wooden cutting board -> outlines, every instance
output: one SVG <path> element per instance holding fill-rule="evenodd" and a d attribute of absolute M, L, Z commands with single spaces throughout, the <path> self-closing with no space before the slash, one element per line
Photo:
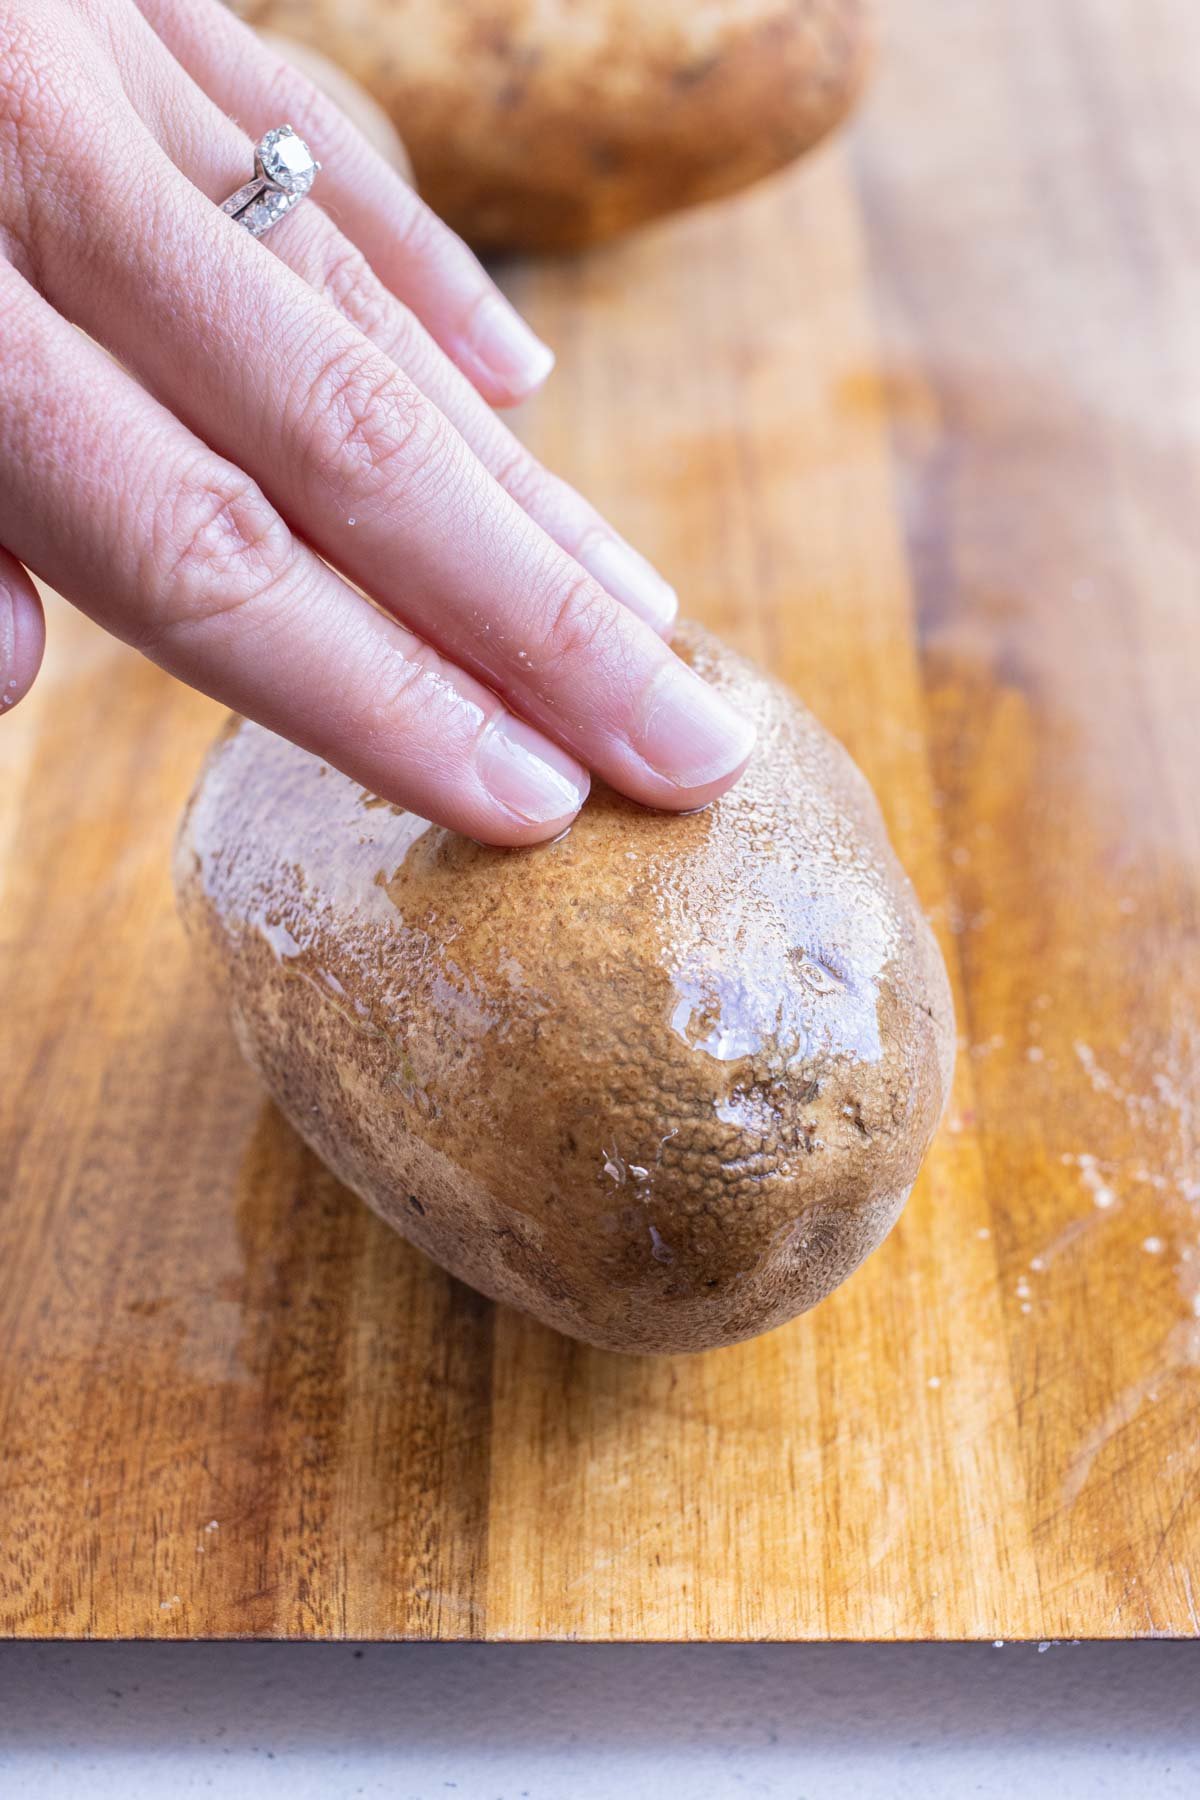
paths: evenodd
<path fill-rule="evenodd" d="M 1190 0 L 921 4 L 899 9 L 882 76 L 854 140 L 766 189 L 584 259 L 511 272 L 512 289 L 561 354 L 559 373 L 522 425 L 531 444 L 602 504 L 678 581 L 689 609 L 793 683 L 866 768 L 944 944 L 956 985 L 963 1048 L 952 1112 L 901 1224 L 864 1270 L 818 1311 L 757 1342 L 694 1359 L 628 1360 L 583 1349 L 454 1285 L 335 1185 L 266 1104 L 182 943 L 166 880 L 172 825 L 219 713 L 55 605 L 49 668 L 31 700 L 0 725 L 0 1185 L 0 1629 L 15 1635 L 582 1638 L 990 1638 L 1191 1634 L 1200 1630 L 1200 1154 L 1200 205 L 1200 20 Z"/>

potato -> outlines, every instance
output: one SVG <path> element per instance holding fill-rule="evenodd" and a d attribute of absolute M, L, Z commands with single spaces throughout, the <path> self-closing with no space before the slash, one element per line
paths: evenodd
<path fill-rule="evenodd" d="M 848 113 L 863 79 L 870 39 L 866 0 L 662 0 L 352 0 L 240 0 L 243 16 L 319 47 L 365 86 L 391 115 L 411 154 L 419 188 L 435 209 L 476 246 L 487 250 L 574 248 L 597 241 L 673 209 L 733 192 L 791 161 L 830 131 Z"/>
<path fill-rule="evenodd" d="M 676 641 L 698 670 L 758 721 L 761 742 L 742 781 L 706 810 L 684 817 L 647 811 L 601 787 L 558 842 L 528 850 L 489 850 L 374 798 L 316 759 L 253 725 L 234 721 L 212 750 L 184 817 L 175 876 L 185 924 L 205 946 L 226 992 L 241 1047 L 301 1136 L 385 1219 L 457 1277 L 569 1334 L 617 1351 L 676 1352 L 727 1344 L 779 1324 L 823 1298 L 885 1236 L 904 1203 L 948 1095 L 955 1037 L 945 967 L 913 893 L 889 846 L 873 795 L 849 757 L 792 696 L 695 627 Z"/>

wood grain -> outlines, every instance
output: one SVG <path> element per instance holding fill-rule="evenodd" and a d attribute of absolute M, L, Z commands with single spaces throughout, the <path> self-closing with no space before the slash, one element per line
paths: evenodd
<path fill-rule="evenodd" d="M 34 696 L 0 726 L 0 1630 L 20 1636 L 779 1638 L 1075 1637 L 1199 1632 L 1200 1074 L 1200 209 L 1200 26 L 1186 0 L 920 4 L 897 12 L 877 93 L 852 144 L 731 206 L 691 216 L 587 259 L 510 272 L 513 290 L 560 351 L 560 372 L 522 426 L 537 450 L 580 483 L 678 579 L 689 609 L 790 680 L 863 763 L 948 952 L 964 1035 L 955 1105 L 908 1210 L 885 1247 L 821 1309 L 758 1342 L 703 1357 L 639 1362 L 585 1350 L 456 1287 L 335 1186 L 263 1102 L 180 939 L 166 881 L 172 823 L 218 713 L 54 605 L 51 663 Z"/>

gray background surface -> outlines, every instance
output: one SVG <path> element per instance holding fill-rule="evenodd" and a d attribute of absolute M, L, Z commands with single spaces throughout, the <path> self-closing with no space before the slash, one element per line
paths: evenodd
<path fill-rule="evenodd" d="M 675 1800 L 747 1795 L 792 1800 L 983 1796 L 1194 1796 L 1200 1793 L 1200 1645 L 1149 1641 L 1124 1644 L 800 1646 L 385 1645 L 161 1644 L 54 1646 L 0 1644 L 0 1796 L 54 1800 L 204 1794 L 332 1800 L 361 1795 L 423 1800 Z"/>

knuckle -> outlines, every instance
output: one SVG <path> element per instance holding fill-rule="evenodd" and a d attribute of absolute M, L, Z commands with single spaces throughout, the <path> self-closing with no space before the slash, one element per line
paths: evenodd
<path fill-rule="evenodd" d="M 489 723 L 484 709 L 462 692 L 444 658 L 430 646 L 414 638 L 402 656 L 388 648 L 365 693 L 356 725 L 360 740 L 377 748 L 394 745 L 399 736 L 415 756 L 453 757 L 481 735 Z"/>
<path fill-rule="evenodd" d="M 38 16 L 19 6 L 9 6 L 0 11 L 0 122 L 21 124 L 40 113 L 58 91 L 55 77 L 63 72 L 64 56 L 53 30 L 53 14 L 49 8 L 39 24 Z"/>
<path fill-rule="evenodd" d="M 449 232 L 429 206 L 411 189 L 405 187 L 392 224 L 393 244 L 406 260 L 419 262 L 432 257 L 445 245 Z"/>
<path fill-rule="evenodd" d="M 491 471 L 496 481 L 527 513 L 542 512 L 551 491 L 551 478 L 546 471 L 518 440 L 506 433 L 505 441 L 500 444 L 491 465 Z"/>
<path fill-rule="evenodd" d="M 40 21 L 21 8 L 0 11 L 0 166 L 4 172 L 6 193 L 15 192 L 20 170 L 27 181 L 35 178 L 39 168 L 52 159 L 53 147 L 77 80 L 72 60 L 51 29 L 52 15 Z"/>
<path fill-rule="evenodd" d="M 428 674 L 433 651 L 416 641 L 404 655 L 384 654 L 362 696 L 362 709 L 356 725 L 364 741 L 376 744 L 394 738 L 399 729 L 406 737 L 414 732 L 419 735 L 430 711 L 431 692 Z"/>
<path fill-rule="evenodd" d="M 612 622 L 612 603 L 591 578 L 582 574 L 570 581 L 553 605 L 546 633 L 546 644 L 550 660 L 556 665 L 570 664 L 589 656 L 608 632 Z"/>
<path fill-rule="evenodd" d="M 115 91 L 114 77 L 97 53 L 97 40 L 81 27 L 85 23 L 73 10 L 47 0 L 7 1 L 0 9 L 0 131 L 36 147 L 53 141 L 63 129 L 96 112 L 96 102 Z"/>
<path fill-rule="evenodd" d="M 219 625 L 224 630 L 247 606 L 264 617 L 271 597 L 278 592 L 291 559 L 291 534 L 253 482 L 236 470 L 188 476 L 176 484 L 156 509 L 146 541 L 144 587 L 158 602 L 149 624 L 149 641 L 140 647 L 151 650 L 180 635 Z"/>
<path fill-rule="evenodd" d="M 318 249 L 317 279 L 312 283 L 344 318 L 403 369 L 412 374 L 428 361 L 429 347 L 412 312 L 384 285 L 360 249 L 330 226 Z"/>
<path fill-rule="evenodd" d="M 96 174 L 125 149 L 129 114 L 119 77 L 104 50 L 103 36 L 88 29 L 87 8 L 51 0 L 5 0 L 0 6 L 0 219 L 6 240 L 26 267 L 36 271 L 66 225 L 75 230 L 103 187 Z M 83 176 L 78 142 L 81 125 L 86 127 L 89 154 Z"/>
<path fill-rule="evenodd" d="M 337 348 L 309 382 L 301 404 L 296 441 L 303 445 L 311 476 L 315 482 L 371 493 L 400 486 L 408 491 L 437 471 L 443 430 L 435 410 L 393 364 L 374 349 Z"/>
<path fill-rule="evenodd" d="M 318 281 L 314 284 L 342 316 L 367 337 L 375 337 L 383 327 L 388 312 L 386 291 L 358 247 L 331 228 L 322 250 Z"/>

